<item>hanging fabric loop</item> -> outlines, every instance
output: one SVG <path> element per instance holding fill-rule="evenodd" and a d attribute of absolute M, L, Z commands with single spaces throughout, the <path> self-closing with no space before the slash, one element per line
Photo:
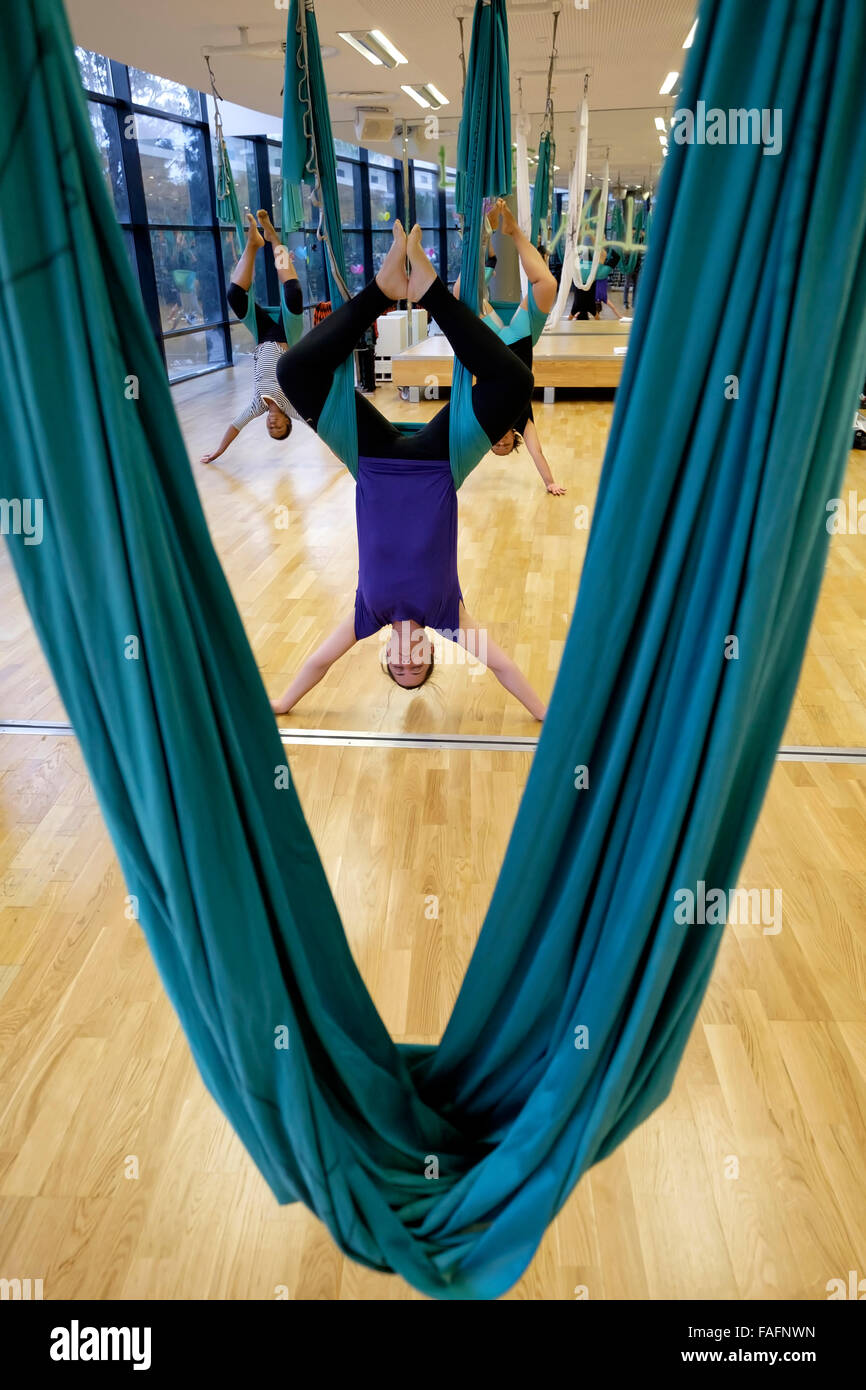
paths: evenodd
<path fill-rule="evenodd" d="M 531 239 L 532 231 L 532 210 L 530 198 L 528 152 L 527 144 L 531 126 L 531 119 L 523 106 L 522 78 L 518 77 L 518 109 L 515 126 L 515 172 L 517 211 L 517 222 L 524 235 Z M 523 264 L 519 260 L 519 269 L 522 298 L 528 292 L 528 279 Z"/>
<path fill-rule="evenodd" d="M 733 890 L 792 703 L 827 555 L 826 499 L 839 495 L 866 353 L 866 185 L 849 172 L 866 166 L 860 55 L 866 48 L 866 8 L 839 0 L 704 0 L 680 102 L 786 111 L 785 147 L 768 159 L 759 145 L 672 145 L 654 211 L 653 239 L 611 426 L 576 603 L 550 705 L 493 896 L 441 1042 L 399 1046 L 389 1037 L 356 965 L 291 777 L 259 670 L 210 536 L 167 381 L 97 155 L 68 26 L 59 0 L 20 0 L 5 13 L 0 63 L 0 307 L 0 497 L 44 501 L 45 540 L 6 537 L 22 591 L 75 732 L 145 937 L 205 1084 L 279 1201 L 304 1201 L 347 1255 L 372 1269 L 397 1272 L 425 1295 L 454 1300 L 497 1298 L 518 1280 L 582 1174 L 610 1153 L 668 1096 L 710 978 L 724 925 L 689 925 L 678 910 L 683 889 Z M 768 247 L 760 296 L 742 275 L 742 236 Z M 50 190 L 52 214 L 20 230 L 20 207 L 38 207 Z M 51 410 L 43 402 L 46 342 L 52 351 Z M 837 293 L 827 298 L 824 263 L 832 245 Z M 739 660 L 724 660 L 725 635 L 739 634 Z M 721 383 L 736 369 L 739 399 L 727 401 Z M 134 402 L 123 391 L 129 372 L 141 383 Z M 137 660 L 125 659 L 128 634 L 138 635 Z"/>
<path fill-rule="evenodd" d="M 209 55 L 205 55 L 210 81 L 214 110 L 214 136 L 216 151 L 216 163 L 215 186 L 218 215 L 221 221 L 231 223 L 234 227 L 239 241 L 238 256 L 242 252 L 247 236 L 247 223 L 239 203 L 224 131 L 220 105 L 222 99 L 217 89 Z M 297 341 L 303 332 L 303 316 L 288 311 L 280 286 L 280 301 L 278 306 L 261 306 L 275 323 L 282 322 L 285 341 L 289 345 Z M 251 286 L 247 299 L 247 309 L 243 322 L 253 338 L 258 342 L 258 333 L 255 297 Z"/>
<path fill-rule="evenodd" d="M 588 289 L 594 284 L 604 240 L 603 224 L 600 234 L 597 227 L 592 260 L 586 275 L 582 271 L 579 252 L 584 211 L 584 195 L 586 182 L 589 114 L 588 98 L 585 94 L 576 114 L 577 141 L 575 158 L 569 185 L 569 202 L 562 270 L 557 298 L 548 321 L 548 329 L 553 330 L 561 320 L 573 285 L 581 289 Z M 602 193 L 602 205 L 606 208 L 608 180 L 608 167 L 606 162 Z M 584 79 L 584 92 L 588 92 L 588 73 Z"/>

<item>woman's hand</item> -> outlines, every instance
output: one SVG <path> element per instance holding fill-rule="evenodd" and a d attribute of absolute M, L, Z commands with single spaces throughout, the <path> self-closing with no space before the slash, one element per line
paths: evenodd
<path fill-rule="evenodd" d="M 203 464 L 208 464 L 213 462 L 223 454 L 232 442 L 232 441 L 238 437 L 239 431 L 234 425 L 230 425 L 226 431 L 217 449 L 202 456 L 199 461 Z"/>
<path fill-rule="evenodd" d="M 565 495 L 566 491 L 565 487 L 559 485 L 552 481 L 547 485 L 546 489 L 549 494 L 553 496 L 561 496 Z"/>
<path fill-rule="evenodd" d="M 354 610 L 349 617 L 345 618 L 321 645 L 305 662 L 300 671 L 280 698 L 271 702 L 271 708 L 276 716 L 286 715 L 292 711 L 301 698 L 315 687 L 324 677 L 334 663 L 356 643 Z"/>

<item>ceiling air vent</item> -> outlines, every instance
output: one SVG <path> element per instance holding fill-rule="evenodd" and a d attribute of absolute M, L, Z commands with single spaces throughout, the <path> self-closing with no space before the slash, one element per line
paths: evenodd
<path fill-rule="evenodd" d="M 356 111 L 355 124 L 354 128 L 357 141 L 362 144 L 367 141 L 386 142 L 393 138 L 395 123 L 393 113 L 386 107 L 358 107 Z"/>

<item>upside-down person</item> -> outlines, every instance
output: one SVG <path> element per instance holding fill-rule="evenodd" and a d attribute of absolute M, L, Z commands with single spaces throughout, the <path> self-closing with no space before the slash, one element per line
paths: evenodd
<path fill-rule="evenodd" d="M 538 721 L 544 718 L 545 706 L 515 664 L 466 610 L 457 572 L 458 507 L 450 441 L 452 401 L 443 406 L 431 420 L 410 434 L 397 429 L 356 389 L 354 399 L 358 446 L 356 501 L 359 571 L 353 609 L 309 659 L 273 708 L 276 714 L 286 714 L 322 679 L 331 666 L 357 642 L 392 626 L 382 665 L 396 685 L 412 690 L 424 684 L 433 670 L 433 650 L 426 629 L 434 629 L 478 657 Z M 524 409 L 532 388 L 532 373 L 467 306 L 457 301 L 438 277 L 421 244 L 421 230 L 416 225 L 409 235 L 395 222 L 392 247 L 374 280 L 283 354 L 276 371 L 282 390 L 308 425 L 317 430 L 338 367 L 350 357 L 361 334 L 394 302 L 407 299 L 427 310 L 449 340 L 458 359 L 476 379 L 470 394 L 477 442 L 470 466 L 474 466 Z"/>
<path fill-rule="evenodd" d="M 556 298 L 559 287 L 542 254 L 522 232 L 515 218 L 503 200 L 499 198 L 491 211 L 490 220 L 494 231 L 498 220 L 500 232 L 511 237 L 528 280 L 528 290 L 508 323 L 504 323 L 485 298 L 482 309 L 485 321 L 531 371 L 533 363 L 533 347 L 537 343 Z M 519 448 L 521 436 L 549 495 L 564 496 L 565 488 L 557 484 L 544 454 L 535 423 L 531 397 L 513 426 L 491 448 L 498 455 L 506 455 Z M 460 280 L 459 276 L 454 286 L 454 295 L 459 297 Z"/>
<path fill-rule="evenodd" d="M 287 347 L 281 313 L 275 320 L 265 308 L 255 302 L 257 346 L 254 355 L 254 394 L 249 404 L 228 427 L 218 447 L 200 458 L 202 463 L 209 464 L 222 455 L 244 427 L 255 419 L 265 415 L 267 433 L 274 439 L 287 439 L 291 433 L 293 418 L 298 418 L 279 386 L 276 374 L 276 364 Z M 227 293 L 228 304 L 238 319 L 245 320 L 248 309 L 257 253 L 267 240 L 271 245 L 282 297 L 289 313 L 300 317 L 303 312 L 303 297 L 290 252 L 282 245 L 266 211 L 261 208 L 257 214 L 247 213 L 248 227 L 245 248 L 232 274 Z M 264 235 L 258 230 L 257 219 L 261 223 Z"/>

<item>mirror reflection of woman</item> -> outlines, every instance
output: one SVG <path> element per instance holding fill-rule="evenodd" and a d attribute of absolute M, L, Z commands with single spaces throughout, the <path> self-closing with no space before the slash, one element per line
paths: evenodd
<path fill-rule="evenodd" d="M 217 448 L 200 457 L 201 464 L 211 464 L 222 455 L 243 429 L 254 420 L 264 416 L 267 433 L 275 440 L 285 440 L 291 435 L 294 412 L 279 386 L 276 375 L 276 365 L 286 346 L 282 318 L 275 319 L 259 304 L 255 303 L 257 345 L 253 356 L 254 374 L 254 389 L 251 401 L 227 428 Z M 266 211 L 261 209 L 255 215 L 247 213 L 248 229 L 244 250 L 232 273 L 227 293 L 228 306 L 241 322 L 245 319 L 253 283 L 257 253 L 266 241 L 271 245 L 282 297 L 289 313 L 300 317 L 303 312 L 303 297 L 291 254 L 281 243 Z"/>
<path fill-rule="evenodd" d="M 465 607 L 457 570 L 457 494 L 449 456 L 450 401 L 422 428 L 408 434 L 398 430 L 357 390 L 354 395 L 359 453 L 356 492 L 359 573 L 354 608 L 317 649 L 272 708 L 279 715 L 287 714 L 358 641 L 391 627 L 382 663 L 386 677 L 405 689 L 420 688 L 432 675 L 434 656 L 427 629 L 435 630 L 481 660 L 536 720 L 543 720 L 546 708 L 521 671 Z M 396 301 L 408 299 L 428 311 L 448 338 L 458 358 L 475 378 L 471 407 L 489 448 L 511 425 L 530 397 L 533 377 L 524 364 L 466 306 L 454 299 L 437 275 L 422 246 L 419 226 L 408 235 L 397 221 L 390 250 L 374 279 L 284 354 L 276 369 L 281 388 L 304 420 L 316 430 L 338 366 L 350 356 L 361 334 Z"/>
<path fill-rule="evenodd" d="M 504 323 L 492 307 L 486 295 L 486 286 L 489 280 L 485 271 L 485 293 L 481 311 L 487 324 L 532 371 L 533 347 L 537 343 L 556 298 L 558 286 L 542 252 L 525 236 L 504 200 L 499 198 L 489 213 L 490 230 L 495 231 L 498 223 L 500 232 L 512 239 L 528 282 L 528 289 L 508 323 Z M 538 434 L 530 398 L 514 425 L 493 446 L 492 451 L 499 456 L 507 455 L 519 448 L 522 439 L 549 495 L 563 496 L 566 489 L 555 481 Z M 452 292 L 459 298 L 460 279 L 459 275 Z M 492 259 L 495 268 L 496 257 L 489 257 L 488 265 Z"/>

